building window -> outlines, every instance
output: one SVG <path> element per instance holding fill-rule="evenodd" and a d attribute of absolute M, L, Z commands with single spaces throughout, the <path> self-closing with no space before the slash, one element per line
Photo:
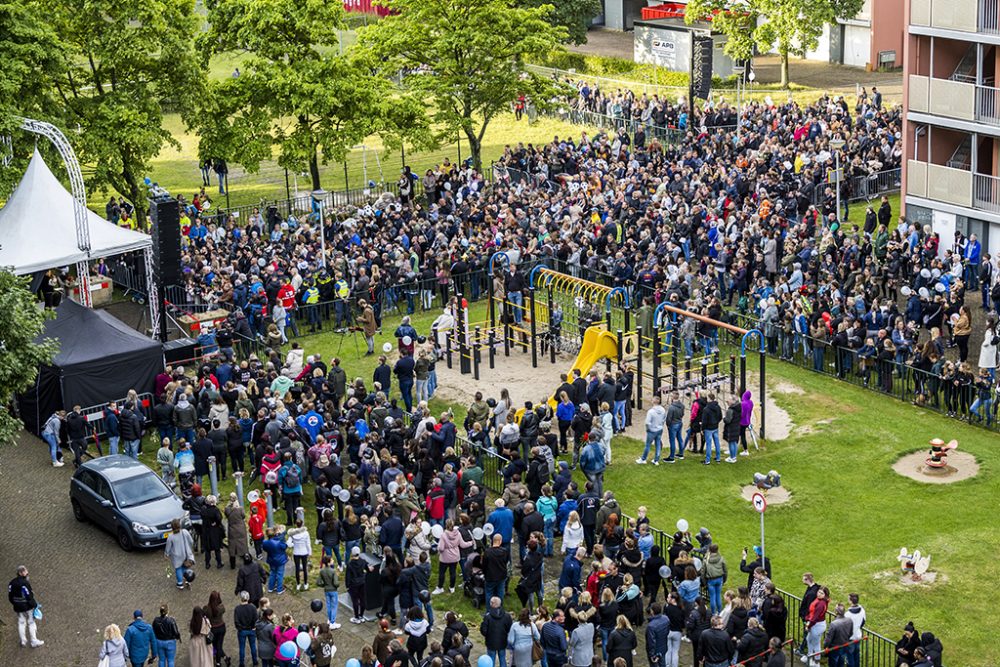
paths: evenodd
<path fill-rule="evenodd" d="M 969 218 L 965 216 L 956 215 L 956 231 L 960 232 L 967 238 L 974 233 L 984 249 L 989 247 L 989 239 L 990 223 L 985 221 Z"/>
<path fill-rule="evenodd" d="M 906 209 L 906 216 L 907 221 L 915 225 L 919 228 L 932 224 L 933 211 L 929 208 L 911 204 L 907 204 Z"/>

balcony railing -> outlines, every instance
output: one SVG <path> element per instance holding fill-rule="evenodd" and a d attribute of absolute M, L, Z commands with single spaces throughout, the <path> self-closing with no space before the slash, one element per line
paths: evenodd
<path fill-rule="evenodd" d="M 987 86 L 976 86 L 976 100 L 975 105 L 976 120 L 988 124 L 1000 126 L 1000 89 Z"/>
<path fill-rule="evenodd" d="M 1000 34 L 1000 0 L 979 0 L 978 25 L 978 31 L 995 34 Z"/>
<path fill-rule="evenodd" d="M 984 210 L 996 213 L 1000 213 L 1000 177 L 982 174 L 975 174 L 973 180 L 973 198 L 975 207 Z"/>

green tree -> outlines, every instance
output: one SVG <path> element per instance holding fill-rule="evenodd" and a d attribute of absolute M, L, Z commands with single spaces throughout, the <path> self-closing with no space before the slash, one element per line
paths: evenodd
<path fill-rule="evenodd" d="M 4 406 L 10 405 L 15 395 L 28 389 L 35 381 L 39 366 L 50 363 L 58 347 L 56 342 L 48 340 L 38 345 L 34 339 L 41 333 L 47 313 L 39 308 L 33 294 L 29 291 L 27 278 L 19 277 L 6 270 L 0 270 L 0 400 Z M 14 440 L 22 425 L 7 409 L 0 409 L 0 443 L 8 443 Z"/>
<path fill-rule="evenodd" d="M 475 167 L 481 168 L 482 139 L 491 121 L 500 114 L 521 94 L 531 97 L 536 106 L 544 106 L 558 89 L 556 84 L 527 70 L 524 63 L 530 55 L 549 53 L 567 36 L 566 28 L 551 24 L 552 5 L 535 8 L 515 7 L 507 0 L 385 0 L 385 5 L 395 13 L 359 31 L 359 43 L 387 73 L 400 73 L 404 86 L 432 103 L 431 118 L 439 140 L 452 141 L 458 132 L 465 135 Z"/>
<path fill-rule="evenodd" d="M 70 138 L 86 171 L 89 191 L 112 188 L 134 203 L 138 220 L 145 225 L 146 191 L 143 180 L 151 161 L 165 144 L 179 145 L 163 124 L 164 104 L 172 105 L 183 113 L 190 109 L 190 101 L 202 88 L 203 76 L 191 42 L 199 27 L 193 0 L 40 0 L 39 7 L 62 45 L 59 72 L 37 76 L 37 84 L 60 100 L 42 118 L 76 134 Z"/>
<path fill-rule="evenodd" d="M 689 23 L 712 16 L 714 29 L 727 35 L 726 53 L 734 58 L 747 59 L 753 54 L 754 48 L 763 52 L 776 50 L 781 60 L 781 86 L 787 88 L 789 84 L 789 56 L 793 54 L 802 55 L 815 48 L 826 24 L 835 22 L 837 18 L 853 18 L 863 6 L 863 0 L 740 0 L 736 3 L 729 0 L 692 0 L 687 6 L 685 19 Z"/>
<path fill-rule="evenodd" d="M 58 73 L 61 61 L 59 41 L 51 28 L 41 19 L 37 4 L 0 1 L 0 134 L 12 137 L 15 156 L 26 158 L 35 139 L 17 131 L 20 116 L 37 117 L 50 106 L 49 90 L 39 82 Z M 0 169 L 0 192 L 6 192 L 15 185 L 23 172 L 20 168 Z"/>
<path fill-rule="evenodd" d="M 397 90 L 390 79 L 376 74 L 372 64 L 353 51 L 341 53 L 338 30 L 343 26 L 344 12 L 341 3 L 324 0 L 214 0 L 208 3 L 210 29 L 197 40 L 203 59 L 222 53 L 246 53 L 240 76 L 211 83 L 200 101 L 193 122 L 201 137 L 199 151 L 202 158 L 221 157 L 254 171 L 278 149 L 278 163 L 292 170 L 310 172 L 313 190 L 321 188 L 320 165 L 343 159 L 350 148 L 373 134 L 379 134 L 388 148 L 396 146 L 404 135 L 416 138 L 424 124 L 420 101 Z"/>
<path fill-rule="evenodd" d="M 548 2 L 544 0 L 518 0 L 517 4 L 522 7 L 539 8 L 545 5 L 552 5 L 553 9 L 550 19 L 552 23 L 564 27 L 567 31 L 565 42 L 575 44 L 584 44 L 587 40 L 587 31 L 593 18 L 599 15 L 602 10 L 602 4 L 600 0 L 560 0 L 556 2 Z"/>

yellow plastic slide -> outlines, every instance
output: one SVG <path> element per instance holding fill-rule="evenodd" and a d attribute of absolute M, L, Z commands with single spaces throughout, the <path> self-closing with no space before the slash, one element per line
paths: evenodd
<path fill-rule="evenodd" d="M 582 346 L 568 373 L 570 381 L 572 381 L 572 370 L 579 370 L 584 377 L 598 361 L 605 358 L 613 360 L 617 359 L 618 353 L 618 345 L 617 336 L 597 326 L 593 326 L 586 329 Z M 555 409 L 558 398 L 554 396 L 549 399 L 550 406 Z"/>

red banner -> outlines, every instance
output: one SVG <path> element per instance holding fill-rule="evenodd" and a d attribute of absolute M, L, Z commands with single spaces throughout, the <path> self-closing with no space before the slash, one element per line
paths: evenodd
<path fill-rule="evenodd" d="M 373 0 L 343 0 L 343 6 L 346 11 L 350 12 L 374 14 L 380 17 L 386 16 L 390 14 L 390 10 L 386 7 L 374 4 Z"/>

